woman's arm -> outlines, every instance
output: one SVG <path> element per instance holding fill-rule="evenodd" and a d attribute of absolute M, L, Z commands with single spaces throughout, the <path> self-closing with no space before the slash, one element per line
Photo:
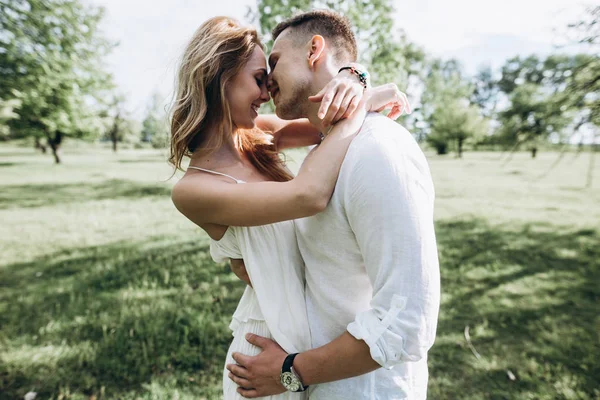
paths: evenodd
<path fill-rule="evenodd" d="M 335 125 L 326 139 L 307 156 L 296 178 L 287 182 L 267 182 L 240 184 L 233 184 L 200 174 L 188 175 L 176 184 L 172 193 L 172 199 L 178 210 L 194 223 L 201 225 L 210 223 L 229 226 L 255 226 L 310 216 L 324 210 L 333 192 L 339 171 L 349 145 L 362 126 L 366 112 L 365 106 L 360 106 L 353 116 Z"/>
<path fill-rule="evenodd" d="M 310 146 L 320 143 L 319 131 L 306 119 L 284 120 L 272 114 L 259 115 L 256 121 L 258 127 L 263 130 L 271 132 L 274 137 L 274 142 L 278 150 Z M 396 119 L 403 113 L 411 114 L 411 107 L 405 94 L 398 89 L 397 85 L 391 83 L 367 89 L 364 94 L 367 110 L 379 112 L 391 108 L 388 118 Z M 350 117 L 356 108 L 339 109 L 338 101 L 341 95 L 324 105 L 332 110 L 339 111 L 334 117 L 333 123 L 337 123 L 339 119 Z M 312 102 L 321 102 L 327 95 L 327 87 L 316 95 L 309 98 Z M 328 90 L 334 93 L 342 83 L 337 82 Z M 356 95 L 360 102 L 362 95 Z"/>
<path fill-rule="evenodd" d="M 278 150 L 282 150 L 290 148 L 294 148 L 305 147 L 321 143 L 319 134 L 319 130 L 314 127 L 307 119 L 285 120 L 281 119 L 274 114 L 262 114 L 257 117 L 256 122 L 258 128 L 264 131 L 270 132 L 274 138 L 274 143 Z"/>

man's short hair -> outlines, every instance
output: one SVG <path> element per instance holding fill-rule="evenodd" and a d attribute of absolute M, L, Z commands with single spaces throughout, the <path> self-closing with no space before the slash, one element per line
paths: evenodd
<path fill-rule="evenodd" d="M 294 38 L 304 42 L 314 35 L 321 35 L 330 43 L 332 43 L 335 50 L 334 57 L 341 62 L 354 62 L 357 58 L 357 47 L 356 40 L 351 28 L 350 21 L 345 17 L 329 10 L 315 10 L 303 13 L 296 15 L 281 22 L 272 30 L 273 41 L 286 29 L 293 30 Z"/>

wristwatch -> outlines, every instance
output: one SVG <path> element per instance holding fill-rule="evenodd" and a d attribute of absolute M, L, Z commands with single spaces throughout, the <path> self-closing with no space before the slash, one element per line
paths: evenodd
<path fill-rule="evenodd" d="M 293 392 L 300 392 L 304 391 L 309 387 L 303 385 L 300 379 L 293 369 L 293 362 L 298 353 L 293 354 L 289 354 L 284 361 L 282 366 L 282 370 L 280 378 L 282 384 L 288 391 Z"/>

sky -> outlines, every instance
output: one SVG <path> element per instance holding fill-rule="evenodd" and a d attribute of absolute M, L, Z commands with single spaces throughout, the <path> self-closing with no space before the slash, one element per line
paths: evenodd
<path fill-rule="evenodd" d="M 481 0 L 395 0 L 394 4 L 397 11 L 394 17 L 397 26 L 405 30 L 410 40 L 424 47 L 427 52 L 435 56 L 446 58 L 456 58 L 462 62 L 468 72 L 473 73 L 479 66 L 487 64 L 497 68 L 509 57 L 534 53 L 547 54 L 564 41 L 564 31 L 568 23 L 576 21 L 590 3 L 583 0 L 506 0 L 499 1 Z M 173 93 L 177 62 L 187 42 L 201 23 L 212 16 L 227 15 L 249 23 L 246 16 L 249 7 L 256 8 L 256 0 L 174 0 L 159 2 L 143 0 L 86 0 L 106 9 L 106 16 L 101 26 L 104 33 L 109 39 L 120 43 L 107 58 L 108 69 L 113 73 L 119 89 L 127 98 L 127 108 L 133 117 L 142 119 L 154 93 L 158 93 L 167 105 Z"/>

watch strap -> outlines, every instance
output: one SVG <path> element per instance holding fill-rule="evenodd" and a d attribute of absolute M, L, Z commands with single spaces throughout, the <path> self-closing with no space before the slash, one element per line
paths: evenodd
<path fill-rule="evenodd" d="M 295 354 L 290 354 L 286 357 L 282 366 L 282 373 L 287 372 L 291 372 L 291 367 L 293 366 L 293 362 L 295 358 L 299 353 L 293 353 Z"/>

